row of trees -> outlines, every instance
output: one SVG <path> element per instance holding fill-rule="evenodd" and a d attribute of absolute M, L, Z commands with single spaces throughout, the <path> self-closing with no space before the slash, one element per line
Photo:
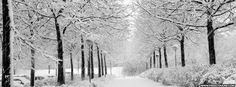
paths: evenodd
<path fill-rule="evenodd" d="M 181 62 L 181 66 L 186 66 L 185 50 L 186 40 L 192 40 L 188 38 L 196 38 L 198 34 L 196 33 L 201 33 L 200 35 L 208 37 L 207 38 L 208 45 L 209 65 L 216 64 L 215 43 L 215 34 L 218 32 L 216 31 L 229 30 L 233 28 L 231 26 L 235 24 L 235 0 L 177 0 L 173 1 L 165 0 L 155 0 L 157 1 L 149 0 L 141 0 L 136 2 L 136 6 L 138 6 L 140 15 L 138 21 L 138 25 L 142 27 L 138 30 L 143 33 L 148 40 L 148 44 L 154 45 L 153 48 L 160 51 L 163 49 L 164 54 L 165 66 L 168 67 L 167 56 L 167 47 L 171 47 L 177 44 L 180 48 Z M 161 53 L 159 53 L 160 57 L 161 59 Z M 154 62 L 151 64 L 155 64 Z"/>
<path fill-rule="evenodd" d="M 3 65 L 2 74 L 2 87 L 11 87 L 12 79 L 11 71 L 14 63 L 20 62 L 21 58 L 25 58 L 31 61 L 30 67 L 31 69 L 31 86 L 34 86 L 35 74 L 35 69 L 36 59 L 48 58 L 52 61 L 56 62 L 57 66 L 57 85 L 65 84 L 64 64 L 64 60 L 65 60 L 63 56 L 70 55 L 70 62 L 72 73 L 71 75 L 73 80 L 73 57 L 72 53 L 75 53 L 76 49 L 80 49 L 81 53 L 80 60 L 81 58 L 81 78 L 84 79 L 85 77 L 85 62 L 87 57 L 88 70 L 89 78 L 94 78 L 94 59 L 95 55 L 93 55 L 94 51 L 94 43 L 96 43 L 97 49 L 97 53 L 99 72 L 99 77 L 107 74 L 106 56 L 109 55 L 104 53 L 104 50 L 108 51 L 112 51 L 112 49 L 109 49 L 110 43 L 114 43 L 116 42 L 104 43 L 110 41 L 111 38 L 118 41 L 124 36 L 125 38 L 127 32 L 126 27 L 128 26 L 126 18 L 130 15 L 125 13 L 127 8 L 121 5 L 118 0 L 51 0 L 2 0 L 2 15 L 3 20 L 2 25 L 3 25 L 2 58 Z M 85 55 L 87 50 L 89 51 L 88 56 Z M 89 47 L 87 49 L 84 47 Z"/>
<path fill-rule="evenodd" d="M 88 50 L 89 48 L 88 52 L 89 56 L 87 60 L 87 70 L 90 83 L 92 78 L 93 80 L 94 76 L 94 54 L 93 56 L 94 52 L 94 45 L 96 45 L 97 54 L 98 68 L 98 77 L 100 77 L 106 75 L 107 75 L 107 66 L 106 53 L 99 49 L 99 47 L 97 43 L 96 44 L 92 41 L 90 40 L 86 40 L 86 42 L 88 45 Z M 81 73 L 84 73 L 82 74 L 81 75 L 81 79 L 84 80 L 85 78 L 85 69 L 84 71 L 85 67 L 84 68 L 85 64 L 85 61 L 82 61 L 81 65 L 82 65 L 81 69 L 82 67 Z M 83 52 L 82 50 L 81 52 Z"/>

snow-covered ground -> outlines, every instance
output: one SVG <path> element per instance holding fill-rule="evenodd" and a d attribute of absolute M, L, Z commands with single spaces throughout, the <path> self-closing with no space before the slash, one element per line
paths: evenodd
<path fill-rule="evenodd" d="M 136 76 L 134 77 L 124 77 L 116 78 L 110 81 L 106 84 L 105 83 L 103 87 L 178 87 L 176 86 L 167 86 L 163 85 L 160 83 L 155 82 L 151 80 L 143 78 Z"/>
<path fill-rule="evenodd" d="M 41 69 L 39 70 L 35 70 L 35 76 L 55 76 L 56 74 L 56 70 L 55 69 L 51 69 L 49 74 L 49 70 L 47 69 Z M 113 67 L 112 69 L 108 68 L 107 67 L 108 74 L 111 74 L 112 72 L 112 75 L 116 76 L 120 77 L 118 76 L 123 76 L 122 73 L 122 69 L 124 68 L 120 67 Z M 25 75 L 30 76 L 30 70 L 17 70 L 16 73 L 16 75 Z M 74 74 L 80 74 L 81 73 L 81 69 L 77 70 L 79 69 L 74 69 Z M 69 74 L 71 70 L 72 69 L 65 69 L 65 73 L 68 73 Z M 98 72 L 98 70 L 96 67 L 94 70 L 95 74 L 99 73 Z M 87 69 L 85 69 L 86 74 L 87 73 Z"/>
<path fill-rule="evenodd" d="M 97 86 L 95 87 L 177 87 L 175 86 L 165 86 L 160 83 L 155 82 L 151 80 L 144 78 L 142 78 L 138 76 L 129 77 L 122 75 L 122 67 L 113 67 L 112 70 L 109 68 L 108 69 L 108 76 L 99 78 L 96 78 L 92 80 L 92 84 L 89 83 L 88 81 L 75 81 L 75 83 L 69 84 L 64 85 L 67 87 L 91 87 L 91 85 L 94 84 Z M 36 70 L 36 76 L 41 76 L 45 77 L 49 75 L 53 76 L 56 75 L 55 70 L 50 70 L 50 74 L 48 70 Z M 29 75 L 30 71 L 28 70 L 18 70 L 17 75 Z M 80 74 L 80 70 L 76 69 L 74 69 L 74 73 L 76 74 Z M 70 69 L 66 69 L 65 72 L 70 73 Z M 95 74 L 97 74 L 97 70 L 95 67 Z M 54 87 L 52 86 L 44 86 L 47 87 Z M 112 76 L 111 74 L 112 73 Z"/>

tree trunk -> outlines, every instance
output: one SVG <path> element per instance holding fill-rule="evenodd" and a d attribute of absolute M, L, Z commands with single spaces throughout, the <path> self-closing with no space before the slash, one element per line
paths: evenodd
<path fill-rule="evenodd" d="M 85 57 L 84 54 L 85 56 L 84 51 L 84 41 L 82 33 L 81 35 L 81 79 L 84 80 L 85 78 Z"/>
<path fill-rule="evenodd" d="M 90 50 L 91 48 L 90 52 L 91 64 L 91 79 L 95 78 L 94 77 L 94 68 L 93 55 L 93 42 L 90 47 L 91 47 Z"/>
<path fill-rule="evenodd" d="M 103 54 L 101 50 L 101 65 L 102 77 L 104 74 L 104 69 L 103 58 Z"/>
<path fill-rule="evenodd" d="M 35 57 L 34 59 L 35 55 L 35 51 L 32 47 L 31 50 L 31 73 L 30 86 L 33 87 L 34 87 L 35 79 Z M 30 32 L 31 34 L 31 39 L 33 36 L 33 31 L 31 28 Z M 31 44 L 34 44 L 33 40 L 32 42 L 31 40 Z"/>
<path fill-rule="evenodd" d="M 150 57 L 150 68 L 152 68 L 152 57 Z"/>
<path fill-rule="evenodd" d="M 182 33 L 180 42 L 181 54 L 181 63 L 183 68 L 186 64 L 185 63 L 185 51 L 184 50 L 185 46 L 184 48 L 185 35 L 183 34 Z M 183 32 L 184 31 L 182 27 L 181 26 L 177 26 L 179 30 Z"/>
<path fill-rule="evenodd" d="M 153 67 L 156 68 L 156 59 L 155 54 L 156 56 L 155 51 L 154 49 L 153 54 Z"/>
<path fill-rule="evenodd" d="M 51 67 L 52 66 L 48 65 L 48 74 L 50 74 Z"/>
<path fill-rule="evenodd" d="M 182 67 L 186 66 L 185 65 L 185 54 L 184 47 L 185 49 L 184 45 L 185 37 L 183 34 L 182 37 L 180 41 L 181 51 L 181 59 Z"/>
<path fill-rule="evenodd" d="M 91 78 L 90 65 L 90 59 L 89 57 L 87 61 L 88 62 L 88 66 L 87 69 L 88 71 L 87 74 L 88 72 L 89 82 L 91 82 Z"/>
<path fill-rule="evenodd" d="M 167 54 L 166 45 L 164 45 L 164 57 L 165 61 L 165 65 L 168 69 L 168 65 Z"/>
<path fill-rule="evenodd" d="M 13 32 L 11 28 L 11 27 L 13 24 L 13 13 L 11 7 L 12 9 L 11 5 L 12 7 L 11 2 L 11 0 L 2 0 L 2 9 L 3 17 L 2 15 L 3 19 L 3 34 L 2 51 L 2 87 L 11 87 L 12 79 L 11 71 L 12 67 L 10 66 L 12 66 L 11 61 L 12 63 L 12 51 L 14 50 L 11 50 L 12 48 L 13 43 L 12 45 L 12 43 L 14 38 L 13 37 Z"/>
<path fill-rule="evenodd" d="M 104 65 L 105 71 L 105 75 L 107 75 L 107 68 L 106 59 L 106 55 L 104 55 Z"/>
<path fill-rule="evenodd" d="M 91 66 L 90 61 L 91 61 L 90 58 L 91 60 L 90 55 L 90 48 L 88 52 L 89 55 L 87 59 L 87 74 L 89 77 L 90 79 L 91 74 L 90 76 L 91 71 L 90 73 L 91 68 L 89 67 L 91 67 L 90 64 Z"/>
<path fill-rule="evenodd" d="M 56 28 L 57 41 L 58 45 L 57 49 L 58 53 L 58 57 L 60 61 L 58 63 L 58 76 L 57 81 L 59 86 L 63 84 L 65 84 L 64 68 L 63 65 L 63 45 L 61 35 L 59 24 L 57 20 L 57 18 L 54 13 L 55 26 Z"/>
<path fill-rule="evenodd" d="M 101 66 L 100 61 L 100 51 L 98 45 L 97 48 L 97 52 L 98 64 L 98 77 L 101 77 L 101 67 L 100 64 Z"/>
<path fill-rule="evenodd" d="M 214 29 L 212 24 L 213 24 L 211 16 L 207 21 L 207 25 L 208 39 L 209 54 L 209 59 L 210 57 L 209 61 L 210 65 L 215 64 L 216 64 L 215 50 L 214 45 L 214 32 L 213 31 Z"/>
<path fill-rule="evenodd" d="M 71 70 L 71 80 L 75 79 L 74 78 L 74 73 L 73 62 L 72 53 L 70 53 L 70 58 Z"/>
<path fill-rule="evenodd" d="M 159 46 L 159 67 L 162 68 L 162 62 L 161 58 L 162 58 L 161 48 Z"/>

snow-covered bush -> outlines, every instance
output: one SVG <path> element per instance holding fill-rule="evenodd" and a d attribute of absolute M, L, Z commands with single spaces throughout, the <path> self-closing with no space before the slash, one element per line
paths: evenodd
<path fill-rule="evenodd" d="M 224 84 L 222 83 L 235 84 L 236 82 L 236 69 L 234 65 L 227 64 L 223 65 L 215 65 L 211 66 L 203 65 L 194 65 L 190 66 L 173 68 L 155 69 L 151 69 L 141 74 L 141 76 L 147 78 L 151 79 L 155 81 L 161 82 L 166 85 L 177 85 L 183 87 L 198 87 L 199 84 Z"/>

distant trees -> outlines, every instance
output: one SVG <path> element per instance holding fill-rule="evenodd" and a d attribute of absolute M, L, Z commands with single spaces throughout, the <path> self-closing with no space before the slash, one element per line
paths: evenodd
<path fill-rule="evenodd" d="M 69 46 L 69 52 L 70 50 L 69 54 L 70 58 L 70 62 L 71 74 L 71 80 L 74 80 L 74 69 L 73 58 L 73 54 L 72 53 L 74 48 L 75 50 L 75 44 L 71 43 Z"/>
<path fill-rule="evenodd" d="M 206 28 L 207 34 L 208 47 L 209 59 L 209 64 L 216 64 L 216 62 L 214 40 L 215 31 L 219 30 L 220 29 L 228 27 L 234 24 L 233 21 L 235 15 L 231 13 L 236 10 L 235 9 L 235 4 L 232 4 L 236 1 L 234 0 L 218 0 L 220 1 L 212 0 L 190 0 L 186 1 L 182 0 L 173 1 L 165 1 L 161 0 L 153 1 L 149 1 L 143 0 L 141 5 L 138 1 L 137 5 L 141 10 L 142 13 L 147 15 L 141 17 L 147 17 L 156 19 L 158 23 L 164 23 L 169 22 L 169 24 L 173 24 L 177 27 L 174 29 L 178 30 L 175 36 L 174 35 L 175 40 L 179 41 L 180 45 L 181 57 L 182 66 L 186 65 L 185 61 L 184 42 L 185 44 L 186 33 L 190 31 L 200 31 L 201 28 Z M 174 28 L 169 26 L 167 29 L 170 28 Z M 165 57 L 165 53 L 164 51 L 164 55 Z"/>
<path fill-rule="evenodd" d="M 86 42 L 88 46 L 88 74 L 90 79 L 93 79 L 94 77 L 94 69 L 93 65 L 94 67 L 93 58 L 93 42 L 90 40 L 86 40 Z"/>

